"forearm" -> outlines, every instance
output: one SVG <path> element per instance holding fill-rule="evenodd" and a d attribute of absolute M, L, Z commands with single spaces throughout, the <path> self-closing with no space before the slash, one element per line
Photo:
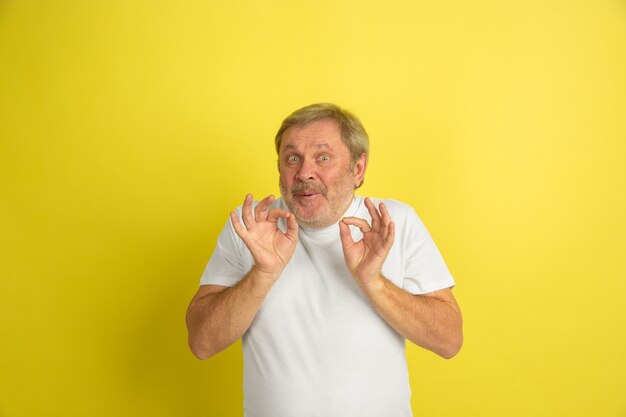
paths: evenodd
<path fill-rule="evenodd" d="M 189 345 L 193 353 L 200 359 L 206 359 L 220 352 L 235 342 L 246 332 L 276 279 L 266 275 L 254 268 L 235 285 L 220 292 L 197 297 L 192 300 L 188 309 L 186 318 L 189 337 Z"/>
<path fill-rule="evenodd" d="M 426 295 L 417 295 L 411 294 L 399 288 L 381 275 L 378 280 L 367 288 L 364 292 L 377 312 L 399 333 L 412 342 L 445 358 L 452 358 L 460 349 L 463 341 L 462 330 L 462 320 L 460 310 L 450 290 L 442 290 L 440 297 L 437 292 Z"/>

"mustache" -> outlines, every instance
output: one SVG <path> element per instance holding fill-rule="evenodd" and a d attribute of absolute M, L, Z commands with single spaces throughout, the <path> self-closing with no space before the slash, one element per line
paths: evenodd
<path fill-rule="evenodd" d="M 292 195 L 294 195 L 305 192 L 308 193 L 319 193 L 326 197 L 327 192 L 327 188 L 321 184 L 317 184 L 305 182 L 298 182 L 293 185 L 291 191 Z"/>

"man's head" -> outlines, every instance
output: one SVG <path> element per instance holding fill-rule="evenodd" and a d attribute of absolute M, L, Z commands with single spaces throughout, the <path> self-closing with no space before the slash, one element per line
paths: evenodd
<path fill-rule="evenodd" d="M 369 138 L 367 133 L 361 122 L 354 114 L 331 103 L 317 103 L 302 108 L 295 111 L 286 118 L 282 123 L 275 137 L 275 145 L 277 154 L 280 154 L 280 148 L 283 134 L 290 126 L 303 126 L 318 120 L 327 119 L 335 121 L 340 128 L 341 138 L 349 150 L 351 155 L 351 168 L 363 154 L 369 156 Z"/>
<path fill-rule="evenodd" d="M 366 168 L 369 149 L 368 136 L 359 120 L 355 116 L 333 104 L 316 104 L 302 108 L 291 114 L 283 123 L 276 136 L 276 145 L 280 175 L 280 189 L 287 206 L 302 226 L 316 228 L 326 227 L 337 222 L 349 206 L 354 194 L 354 189 L 362 184 Z"/>

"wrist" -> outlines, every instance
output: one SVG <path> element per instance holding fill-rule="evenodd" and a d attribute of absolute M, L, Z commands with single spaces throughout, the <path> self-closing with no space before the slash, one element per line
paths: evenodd
<path fill-rule="evenodd" d="M 279 275 L 266 272 L 254 265 L 241 282 L 244 285 L 249 289 L 254 296 L 260 299 L 264 299 L 267 295 L 276 281 Z"/>
<path fill-rule="evenodd" d="M 254 264 L 251 269 L 250 274 L 254 275 L 255 282 L 256 281 L 274 283 L 278 279 L 282 272 L 283 268 L 273 269 L 269 270 L 258 265 Z"/>
<path fill-rule="evenodd" d="M 382 293 L 384 290 L 387 279 L 380 274 L 366 280 L 359 280 L 360 285 L 361 289 L 366 296 L 371 299 Z"/>

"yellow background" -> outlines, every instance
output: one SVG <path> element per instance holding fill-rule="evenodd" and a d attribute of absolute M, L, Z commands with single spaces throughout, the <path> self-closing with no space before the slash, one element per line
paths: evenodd
<path fill-rule="evenodd" d="M 412 346 L 408 350 L 415 416 L 626 416 L 626 171 L 626 3 L 622 1 L 392 1 L 382 4 L 358 1 L 187 1 L 183 2 L 73 1 L 7 1 L 0 2 L 0 416 L 241 416 L 241 349 L 239 343 L 207 362 L 198 362 L 186 348 L 185 310 L 230 210 L 250 191 L 258 197 L 278 192 L 273 137 L 283 117 L 298 107 L 318 101 L 333 101 L 357 113 L 370 133 L 372 154 L 362 194 L 401 200 L 413 205 L 431 232 L 458 283 L 455 291 L 464 313 L 466 339 L 462 352 L 449 362 Z"/>

